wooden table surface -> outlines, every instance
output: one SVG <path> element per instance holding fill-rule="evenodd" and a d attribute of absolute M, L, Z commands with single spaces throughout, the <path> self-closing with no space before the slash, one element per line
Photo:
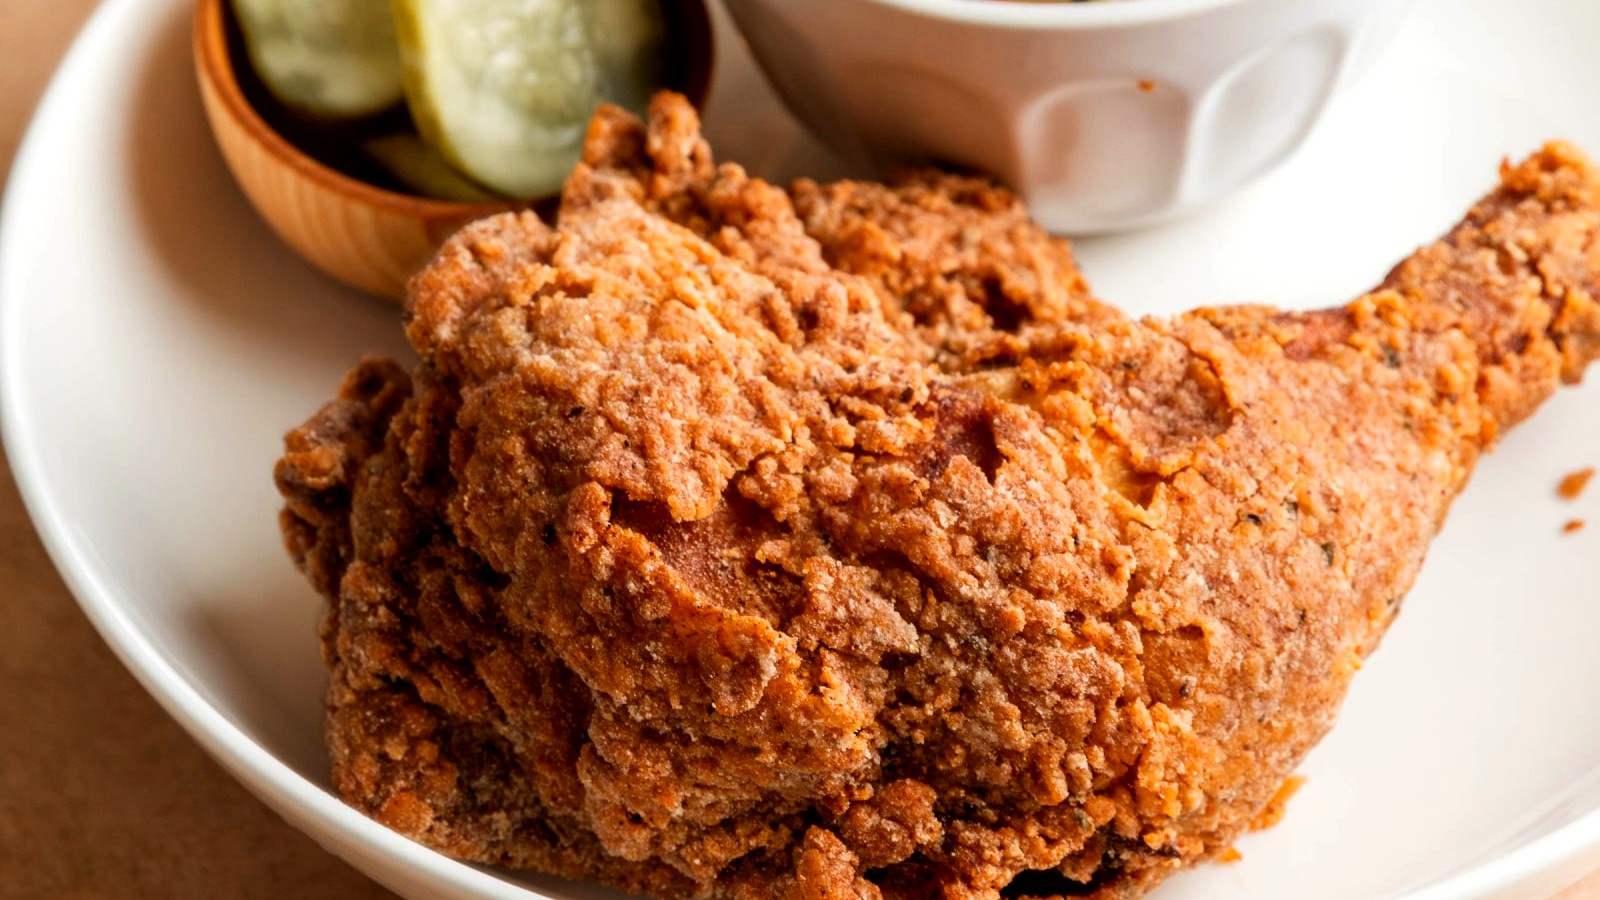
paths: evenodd
<path fill-rule="evenodd" d="M 81 614 L 49 562 L 23 510 L 6 463 L 0 457 L 0 683 L 0 789 L 0 897 L 81 900 L 92 898 L 367 900 L 393 896 L 291 829 L 223 772 L 156 705 L 121 666 Z M 62 53 L 95 4 L 93 0 L 0 0 L 0 173 L 7 172 L 33 106 Z M 1600 900 L 1599 873 L 1559 900 Z"/>

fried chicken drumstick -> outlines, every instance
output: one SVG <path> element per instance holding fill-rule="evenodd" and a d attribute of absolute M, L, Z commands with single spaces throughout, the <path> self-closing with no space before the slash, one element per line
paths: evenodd
<path fill-rule="evenodd" d="M 713 161 L 688 104 L 664 94 L 646 126 L 613 109 L 598 115 L 554 227 L 512 213 L 468 226 L 413 283 L 407 321 L 419 368 L 370 359 L 349 375 L 338 398 L 291 435 L 277 471 L 289 550 L 329 603 L 321 635 L 331 672 L 326 725 L 338 793 L 386 825 L 453 856 L 595 880 L 665 898 L 1139 897 L 1176 869 L 1226 850 L 1330 725 L 1352 674 L 1392 620 L 1448 507 L 1486 446 L 1600 354 L 1600 177 L 1575 150 L 1555 144 L 1513 168 L 1454 232 L 1400 264 L 1379 289 L 1340 309 L 1305 314 L 1239 306 L 1134 322 L 1091 298 L 1065 244 L 1040 232 L 1013 197 L 979 179 L 928 173 L 893 185 L 800 183 L 787 192 Z"/>

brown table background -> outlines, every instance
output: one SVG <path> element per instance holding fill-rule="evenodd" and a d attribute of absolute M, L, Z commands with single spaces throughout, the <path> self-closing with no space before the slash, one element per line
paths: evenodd
<path fill-rule="evenodd" d="M 0 694 L 0 897 L 44 900 L 254 898 L 316 900 L 387 900 L 394 897 L 286 825 L 233 781 L 166 716 L 127 673 L 83 617 L 51 565 L 24 512 L 5 460 L 0 456 L 0 682 L 7 686 Z M 7 172 L 35 101 L 63 52 L 95 4 L 95 0 L 0 0 L 0 175 Z M 1599 873 L 1558 900 L 1600 900 Z"/>

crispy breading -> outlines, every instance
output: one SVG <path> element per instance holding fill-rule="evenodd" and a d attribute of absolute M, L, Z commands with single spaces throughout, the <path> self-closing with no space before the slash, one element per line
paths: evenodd
<path fill-rule="evenodd" d="M 1580 498 L 1592 480 L 1596 472 L 1595 467 L 1585 467 L 1570 473 L 1562 478 L 1558 485 L 1557 494 L 1563 500 L 1574 501 Z"/>
<path fill-rule="evenodd" d="M 407 333 L 424 361 L 412 375 L 376 359 L 356 369 L 334 402 L 292 435 L 278 471 L 289 550 L 329 601 L 323 628 L 334 783 L 343 799 L 393 828 L 456 857 L 592 879 L 667 898 L 1137 897 L 1181 866 L 1225 853 L 1332 723 L 1350 678 L 1396 614 L 1440 522 L 1482 450 L 1600 352 L 1600 179 L 1575 150 L 1555 144 L 1514 168 L 1453 233 L 1400 265 L 1380 289 L 1341 309 L 1304 314 L 1244 306 L 1134 322 L 1090 298 L 1066 245 L 1040 232 L 1010 194 L 976 179 L 926 173 L 899 183 L 773 186 L 713 160 L 686 102 L 659 97 L 648 129 L 613 109 L 598 116 L 553 228 L 529 214 L 500 216 L 465 228 L 412 284 Z"/>

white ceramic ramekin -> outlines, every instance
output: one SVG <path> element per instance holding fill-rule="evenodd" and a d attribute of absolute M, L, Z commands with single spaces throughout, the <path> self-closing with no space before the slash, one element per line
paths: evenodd
<path fill-rule="evenodd" d="M 1280 164 L 1300 145 L 1339 88 L 1375 54 L 1401 17 L 1408 0 L 1115 0 L 1105 3 L 1045 3 L 1004 0 L 725 0 L 766 73 L 792 110 L 825 142 L 855 160 L 890 166 L 909 161 L 938 161 L 989 171 L 1022 192 L 1037 219 L 1057 232 L 1088 233 L 1125 229 L 1182 214 L 1237 190 Z"/>

